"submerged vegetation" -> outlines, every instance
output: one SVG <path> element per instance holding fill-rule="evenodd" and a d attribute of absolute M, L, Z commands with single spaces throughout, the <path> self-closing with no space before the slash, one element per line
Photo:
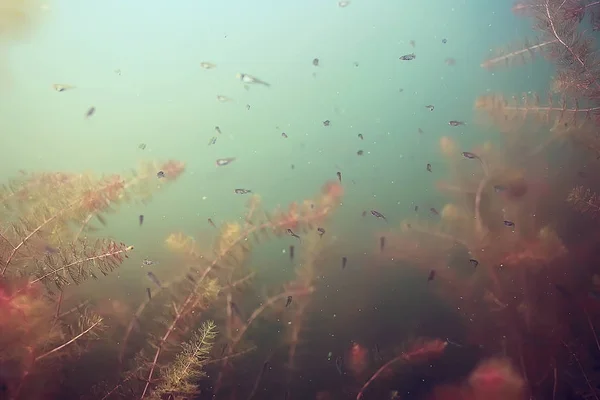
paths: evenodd
<path fill-rule="evenodd" d="M 446 204 L 429 204 L 400 223 L 391 210 L 364 210 L 362 217 L 379 221 L 386 231 L 360 233 L 378 249 L 365 255 L 342 253 L 340 244 L 348 234 L 335 225 L 335 215 L 344 205 L 345 187 L 355 183 L 340 171 L 314 197 L 271 210 L 250 189 L 236 188 L 234 194 L 249 196 L 245 215 L 219 224 L 209 217 L 206 229 L 194 236 L 175 230 L 164 239 L 168 268 L 145 269 L 149 287 L 136 289 L 145 295 L 110 300 L 108 307 L 89 293 L 99 279 L 116 274 L 136 248 L 104 234 L 108 216 L 131 204 L 145 204 L 185 173 L 183 161 L 145 162 L 130 174 L 99 176 L 92 173 L 24 172 L 5 183 L 0 192 L 0 399 L 86 398 L 95 399 L 336 399 L 401 399 L 414 392 L 418 398 L 499 400 L 552 399 L 600 399 L 600 338 L 596 330 L 600 316 L 600 271 L 598 265 L 600 190 L 598 126 L 600 121 L 600 61 L 587 25 L 599 26 L 600 1 L 534 0 L 514 7 L 514 11 L 531 17 L 541 39 L 484 61 L 481 67 L 513 66 L 540 55 L 557 67 L 548 95 L 493 93 L 475 99 L 477 130 L 491 126 L 495 134 L 466 149 L 454 137 L 442 136 L 438 144 L 444 169 L 427 164 L 426 171 L 440 177 L 436 187 Z M 377 311 L 371 300 L 391 282 L 400 293 L 419 286 L 427 300 L 438 299 L 434 306 L 419 298 L 421 321 L 374 321 L 362 315 Z M 444 307 L 461 329 L 439 324 L 428 326 L 426 314 Z M 267 89 L 271 84 L 247 74 L 237 74 L 242 83 Z M 243 162 L 233 157 L 217 159 L 215 168 L 230 168 Z M 337 304 L 342 289 L 351 292 L 351 304 Z M 419 62 L 415 51 L 399 58 L 402 63 Z M 462 129 L 466 122 L 451 120 L 450 129 Z M 282 244 L 285 256 L 266 251 Z M 215 70 L 217 65 L 206 61 L 201 68 Z M 145 258 L 141 267 L 158 265 Z M 359 261 L 370 266 L 357 271 Z M 350 6 L 350 2 L 339 2 L 340 9 Z M 331 130 L 329 119 L 321 124 Z M 321 354 L 324 345 L 333 349 Z M 315 57 L 313 67 L 322 65 Z"/>

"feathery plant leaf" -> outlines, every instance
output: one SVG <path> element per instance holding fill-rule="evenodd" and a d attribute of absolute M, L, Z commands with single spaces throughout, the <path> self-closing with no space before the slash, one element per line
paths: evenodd
<path fill-rule="evenodd" d="M 216 325 L 213 321 L 208 321 L 203 323 L 202 327 L 195 333 L 189 342 L 183 343 L 181 352 L 177 355 L 175 360 L 166 370 L 164 374 L 164 380 L 155 391 L 154 395 L 160 397 L 164 395 L 172 394 L 194 394 L 198 392 L 195 380 L 205 376 L 203 369 L 209 359 L 209 355 L 211 351 L 218 332 Z"/>

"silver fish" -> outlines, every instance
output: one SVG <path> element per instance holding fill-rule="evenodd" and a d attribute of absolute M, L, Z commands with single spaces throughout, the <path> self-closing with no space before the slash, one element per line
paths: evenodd
<path fill-rule="evenodd" d="M 258 84 L 270 87 L 270 84 L 253 76 L 247 74 L 241 73 L 239 73 L 235 75 L 240 81 L 246 84 Z"/>
<path fill-rule="evenodd" d="M 202 68 L 208 70 L 216 68 L 216 64 L 209 62 L 201 62 L 200 65 Z"/>
<path fill-rule="evenodd" d="M 237 159 L 234 157 L 228 157 L 230 158 L 226 158 L 218 159 L 216 161 L 216 165 L 219 166 L 225 166 L 230 164 L 231 163 Z"/>
<path fill-rule="evenodd" d="M 75 87 L 71 85 L 65 84 L 53 84 L 52 86 L 54 90 L 58 92 L 62 92 L 67 90 L 74 89 Z"/>
<path fill-rule="evenodd" d="M 240 189 L 236 189 L 233 191 L 237 194 L 247 194 L 252 192 L 251 190 L 239 188 Z"/>
<path fill-rule="evenodd" d="M 222 103 L 229 102 L 233 101 L 232 100 L 232 99 L 226 96 L 222 95 L 217 95 L 217 100 Z"/>
<path fill-rule="evenodd" d="M 147 266 L 158 265 L 159 263 L 149 259 L 143 259 L 142 264 L 142 266 Z"/>

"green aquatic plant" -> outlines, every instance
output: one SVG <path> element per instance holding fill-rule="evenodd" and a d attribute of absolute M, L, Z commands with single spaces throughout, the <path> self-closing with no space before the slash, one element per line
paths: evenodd
<path fill-rule="evenodd" d="M 208 321 L 203 323 L 200 329 L 193 333 L 191 340 L 182 344 L 182 351 L 177 354 L 173 362 L 164 371 L 162 380 L 153 393 L 153 397 L 160 398 L 167 396 L 177 397 L 182 395 L 189 396 L 194 395 L 198 393 L 197 380 L 206 376 L 203 369 L 209 360 L 210 353 L 213 347 L 215 338 L 218 334 L 216 324 L 212 321 Z"/>

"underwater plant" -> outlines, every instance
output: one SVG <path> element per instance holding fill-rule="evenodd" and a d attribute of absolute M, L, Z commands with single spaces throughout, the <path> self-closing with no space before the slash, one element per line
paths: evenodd
<path fill-rule="evenodd" d="M 79 285 L 90 278 L 98 279 L 99 275 L 106 275 L 121 265 L 134 247 L 106 238 L 93 239 L 86 235 L 82 237 L 82 225 L 87 227 L 91 214 L 103 221 L 102 215 L 121 202 L 135 198 L 144 200 L 146 196 L 141 188 L 152 190 L 147 181 L 151 177 L 140 175 L 125 180 L 117 176 L 97 179 L 90 174 L 72 174 L 54 173 L 25 174 L 4 186 L 0 195 L 2 210 L 0 222 L 0 324 L 0 370 L 11 372 L 0 376 L 7 398 L 45 398 L 44 385 L 29 385 L 31 381 L 52 383 L 51 372 L 59 372 L 68 359 L 79 356 L 105 327 L 103 320 L 86 301 L 69 311 L 61 312 L 64 293 L 69 285 Z M 74 233 L 71 228 L 74 223 L 77 227 Z M 135 197 L 136 192 L 144 195 Z"/>
<path fill-rule="evenodd" d="M 177 390 L 170 392 L 159 389 L 176 356 L 178 344 L 194 330 L 202 316 L 212 314 L 222 334 L 213 346 L 221 349 L 220 358 L 203 361 L 203 365 L 219 365 L 219 374 L 215 382 L 213 393 L 218 393 L 223 386 L 233 360 L 257 347 L 245 340 L 248 330 L 270 310 L 275 311 L 288 308 L 297 322 L 293 327 L 290 355 L 290 363 L 292 363 L 300 327 L 303 299 L 314 292 L 316 275 L 308 261 L 318 255 L 320 237 L 316 230 L 316 226 L 323 226 L 339 204 L 342 191 L 337 183 L 327 183 L 318 198 L 313 201 L 306 200 L 300 205 L 293 203 L 284 211 L 278 209 L 270 213 L 263 210 L 258 196 L 250 197 L 243 223 L 227 222 L 222 224 L 210 250 L 203 250 L 196 239 L 181 233 L 172 233 L 165 241 L 166 246 L 188 266 L 182 274 L 167 282 L 159 281 L 135 312 L 121 342 L 120 360 L 123 364 L 132 353 L 139 353 L 136 362 L 105 397 L 139 393 L 139 398 L 152 398 L 160 393 L 173 395 Z M 247 265 L 255 245 L 273 239 L 291 235 L 290 231 L 295 234 L 304 235 L 303 243 L 313 243 L 300 251 L 300 260 L 306 260 L 298 270 L 298 278 L 266 298 L 253 309 L 248 310 L 238 299 L 260 271 L 247 271 Z M 139 325 L 145 326 L 141 333 L 134 328 Z M 141 337 L 147 345 L 139 347 Z"/>

